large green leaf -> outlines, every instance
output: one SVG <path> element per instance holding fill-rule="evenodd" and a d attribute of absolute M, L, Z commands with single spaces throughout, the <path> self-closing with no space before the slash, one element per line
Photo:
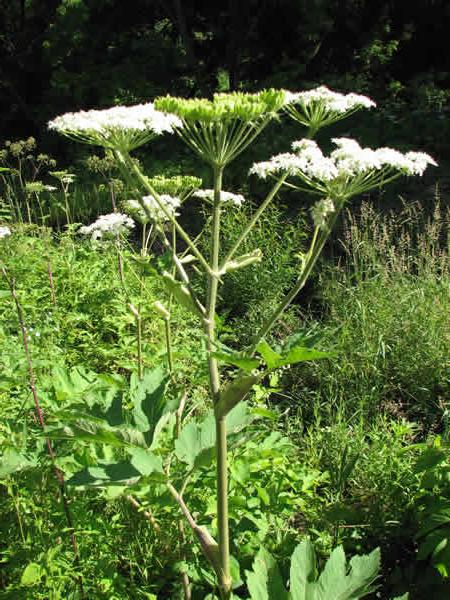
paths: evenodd
<path fill-rule="evenodd" d="M 174 278 L 171 274 L 166 271 L 164 271 L 162 275 L 162 280 L 165 285 L 168 292 L 175 297 L 176 300 L 189 311 L 196 316 L 203 318 L 202 312 L 193 299 L 189 290 L 186 285 Z"/>
<path fill-rule="evenodd" d="M 276 600 L 285 598 L 291 600 L 356 600 L 370 594 L 374 589 L 373 584 L 378 575 L 380 564 L 380 554 L 379 549 L 374 550 L 370 555 L 352 557 L 348 567 L 344 551 L 341 547 L 336 548 L 332 553 L 318 579 L 314 547 L 309 540 L 304 540 L 295 550 L 291 558 L 290 579 L 290 590 L 288 595 L 285 591 L 277 568 L 273 559 L 265 550 L 259 552 L 255 560 L 253 572 L 247 572 L 247 583 L 251 596 L 251 600 Z"/>
<path fill-rule="evenodd" d="M 344 551 L 342 547 L 338 547 L 333 551 L 322 572 L 318 580 L 316 595 L 317 600 L 346 600 L 356 598 L 362 598 L 373 591 L 373 584 L 378 575 L 380 564 L 380 552 L 378 548 L 368 555 L 362 556 L 356 556 L 351 559 L 349 571 L 347 575 L 346 559 Z"/>
<path fill-rule="evenodd" d="M 38 563 L 31 562 L 27 565 L 22 574 L 20 584 L 26 586 L 31 586 L 35 585 L 40 582 L 41 579 L 44 574 L 44 571 Z"/>
<path fill-rule="evenodd" d="M 79 486 L 90 486 L 99 487 L 113 485 L 131 485 L 137 482 L 141 478 L 141 473 L 128 461 L 123 461 L 116 463 L 103 464 L 98 466 L 86 468 L 74 474 L 67 482 L 68 485 Z"/>
<path fill-rule="evenodd" d="M 33 457 L 28 457 L 24 454 L 19 452 L 14 448 L 6 448 L 0 460 L 0 478 L 3 478 L 14 473 L 29 469 L 37 466 L 37 460 Z"/>
<path fill-rule="evenodd" d="M 88 415 L 60 412 L 57 416 L 68 424 L 62 428 L 49 430 L 46 435 L 52 439 L 64 439 L 84 441 L 94 443 L 104 444 L 115 447 L 125 447 L 134 446 L 145 447 L 147 444 L 143 433 L 134 428 L 128 427 L 111 427 L 102 419 Z"/>
<path fill-rule="evenodd" d="M 291 559 L 290 576 L 290 589 L 292 600 L 308 600 L 312 597 L 315 578 L 316 580 L 316 558 L 313 544 L 309 539 L 305 539 L 295 549 Z"/>
<path fill-rule="evenodd" d="M 145 449 L 141 448 L 134 448 L 128 450 L 130 457 L 130 463 L 139 471 L 142 476 L 148 477 L 152 475 L 155 476 L 152 478 L 163 481 L 166 478 L 164 472 L 161 458 Z"/>
<path fill-rule="evenodd" d="M 253 386 L 260 381 L 262 375 L 244 375 L 242 376 L 238 376 L 227 385 L 221 394 L 215 410 L 217 415 L 221 417 L 225 416 L 243 400 L 251 390 Z"/>
<path fill-rule="evenodd" d="M 56 401 L 54 409 L 58 410 L 65 406 L 74 411 L 80 410 L 101 418 L 111 426 L 123 424 L 122 405 L 122 395 L 125 384 L 123 378 L 117 375 L 97 374 L 81 366 L 77 366 L 69 370 L 61 366 L 55 366 L 52 371 L 50 383 Z"/>
<path fill-rule="evenodd" d="M 184 426 L 179 437 L 175 443 L 175 453 L 179 460 L 188 464 L 190 468 L 209 464 L 214 456 L 215 449 L 216 429 L 216 422 L 213 414 L 209 414 L 201 421 L 191 421 Z M 227 419 L 227 428 L 228 434 L 235 434 L 247 425 L 253 418 L 248 409 L 246 403 L 242 403 L 230 412 Z"/>
<path fill-rule="evenodd" d="M 155 429 L 158 422 L 166 410 L 167 405 L 165 394 L 168 381 L 168 376 L 165 370 L 159 367 L 150 371 L 146 371 L 142 380 L 133 374 L 130 384 L 130 395 L 133 408 L 133 415 L 136 427 L 140 432 L 144 433 L 147 445 L 151 445 Z"/>
<path fill-rule="evenodd" d="M 188 464 L 191 469 L 195 466 L 199 466 L 202 458 L 206 459 L 205 453 L 213 449 L 215 445 L 216 426 L 214 416 L 211 414 L 200 422 L 191 421 L 184 426 L 179 437 L 175 443 L 175 453 L 179 460 Z M 212 458 L 211 453 L 207 454 Z"/>
<path fill-rule="evenodd" d="M 228 352 L 224 350 L 220 350 L 222 351 L 213 352 L 212 356 L 216 358 L 220 361 L 226 364 L 236 366 L 248 373 L 249 373 L 260 365 L 260 360 L 252 357 L 242 352 Z"/>
<path fill-rule="evenodd" d="M 130 460 L 113 463 L 100 463 L 98 466 L 86 468 L 74 474 L 67 482 L 69 485 L 80 486 L 94 486 L 98 487 L 116 485 L 133 485 L 143 476 L 148 479 L 159 482 L 164 481 L 165 479 L 161 458 L 141 448 L 134 448 L 130 450 Z"/>
<path fill-rule="evenodd" d="M 284 586 L 282 580 L 278 567 L 273 557 L 262 547 L 258 553 L 253 564 L 253 572 L 247 572 L 247 586 L 250 593 L 251 600 L 289 600 L 289 595 Z"/>
<path fill-rule="evenodd" d="M 269 371 L 287 365 L 296 364 L 302 362 L 327 358 L 329 358 L 333 355 L 332 353 L 320 351 L 310 347 L 298 344 L 299 345 L 292 345 L 287 349 L 279 351 L 274 350 L 264 339 L 257 345 L 257 351 L 261 356 L 266 364 Z"/>

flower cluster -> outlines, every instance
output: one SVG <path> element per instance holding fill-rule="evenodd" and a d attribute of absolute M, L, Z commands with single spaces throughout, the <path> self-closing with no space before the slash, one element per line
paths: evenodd
<path fill-rule="evenodd" d="M 326 86 L 321 86 L 312 90 L 294 93 L 286 91 L 286 104 L 285 109 L 292 117 L 303 125 L 310 128 L 315 131 L 325 126 L 335 122 L 349 115 L 362 108 L 371 108 L 376 106 L 375 102 L 366 96 L 353 93 L 343 94 L 329 90 Z"/>
<path fill-rule="evenodd" d="M 68 172 L 69 171 L 63 170 L 61 171 L 53 171 L 49 172 L 49 174 L 57 179 L 63 184 L 69 184 L 74 183 L 76 179 L 76 175 Z"/>
<path fill-rule="evenodd" d="M 327 110 L 340 113 L 344 113 L 359 108 L 370 108 L 376 106 L 375 102 L 366 96 L 353 93 L 345 94 L 338 93 L 331 90 L 325 86 L 321 86 L 312 90 L 294 93 L 290 92 L 286 92 L 287 103 L 300 104 L 307 107 L 317 103 L 322 103 Z"/>
<path fill-rule="evenodd" d="M 390 148 L 384 147 L 374 150 L 367 148 L 363 148 L 354 140 L 347 138 L 333 138 L 332 141 L 338 147 L 330 155 L 336 166 L 338 175 L 352 176 L 372 170 L 380 170 L 384 168 L 392 169 L 400 171 L 407 175 L 417 175 L 422 176 L 428 165 L 438 166 L 432 157 L 425 153 L 421 152 L 408 152 L 404 154 L 396 150 Z"/>
<path fill-rule="evenodd" d="M 11 231 L 9 227 L 5 226 L 0 226 L 0 239 L 4 238 L 11 235 Z"/>
<path fill-rule="evenodd" d="M 162 175 L 158 175 L 147 179 L 149 183 L 158 194 L 167 194 L 178 198 L 182 201 L 195 190 L 201 187 L 202 181 L 200 178 L 186 175 L 187 176 L 177 175 L 179 176 L 166 177 Z"/>
<path fill-rule="evenodd" d="M 150 222 L 161 223 L 171 219 L 169 218 L 179 216 L 177 210 L 180 206 L 181 202 L 179 198 L 171 196 L 167 194 L 160 194 L 157 201 L 154 196 L 149 195 L 142 198 L 142 202 L 145 207 L 137 200 L 130 200 L 125 203 L 125 210 L 131 214 L 135 218 L 142 223 L 146 223 Z"/>
<path fill-rule="evenodd" d="M 233 204 L 239 208 L 245 202 L 245 198 L 240 194 L 235 194 L 230 192 L 222 191 L 220 193 L 220 201 L 223 203 L 229 203 Z M 194 196 L 212 203 L 214 198 L 214 189 L 204 189 L 202 190 L 198 190 L 192 195 Z"/>
<path fill-rule="evenodd" d="M 188 99 L 168 96 L 157 98 L 154 106 L 159 110 L 176 115 L 187 122 L 227 122 L 236 120 L 249 121 L 254 121 L 262 117 L 271 116 L 280 110 L 286 102 L 286 92 L 282 90 L 268 89 L 254 94 L 237 92 L 229 93 L 218 93 L 214 94 L 213 100 L 203 99 Z"/>
<path fill-rule="evenodd" d="M 121 213 L 113 213 L 99 216 L 95 222 L 88 226 L 83 226 L 77 231 L 84 235 L 90 235 L 92 240 L 104 239 L 116 239 L 121 235 L 128 233 L 128 231 L 134 227 L 134 221 L 128 216 Z"/>
<path fill-rule="evenodd" d="M 307 174 L 310 178 L 314 178 L 323 181 L 329 181 L 335 178 L 337 174 L 335 164 L 331 158 L 326 158 L 318 146 L 314 141 L 305 139 L 298 142 L 293 142 L 293 148 L 297 153 L 284 153 L 274 156 L 268 161 L 264 161 L 254 164 L 250 170 L 250 174 L 254 174 L 263 179 L 275 175 L 285 175 L 298 176 L 302 174 Z"/>
<path fill-rule="evenodd" d="M 332 199 L 327 197 L 316 202 L 311 209 L 310 208 L 313 221 L 315 227 L 322 229 L 326 228 L 328 220 L 329 215 L 335 212 L 336 209 Z"/>
<path fill-rule="evenodd" d="M 128 151 L 142 145 L 157 135 L 167 132 L 172 133 L 176 127 L 182 127 L 180 119 L 173 115 L 166 115 L 156 110 L 151 102 L 133 106 L 119 106 L 103 110 L 80 111 L 75 113 L 66 113 L 49 122 L 48 127 L 67 136 L 86 143 L 114 149 Z"/>
<path fill-rule="evenodd" d="M 26 192 L 39 194 L 39 193 L 56 191 L 57 189 L 56 187 L 49 185 L 47 185 L 40 181 L 35 181 L 33 182 L 28 182 L 25 184 L 25 188 Z"/>
<path fill-rule="evenodd" d="M 313 190 L 344 199 L 382 184 L 400 175 L 422 175 L 428 165 L 438 165 L 431 156 L 422 152 L 409 152 L 405 154 L 390 148 L 380 148 L 376 150 L 361 147 L 355 140 L 344 138 L 333 138 L 336 148 L 328 157 L 324 156 L 318 145 L 314 141 L 307 139 L 294 142 L 292 146 L 294 153 L 286 153 L 274 156 L 270 160 L 254 164 L 249 172 L 264 179 L 270 176 L 297 176 Z"/>

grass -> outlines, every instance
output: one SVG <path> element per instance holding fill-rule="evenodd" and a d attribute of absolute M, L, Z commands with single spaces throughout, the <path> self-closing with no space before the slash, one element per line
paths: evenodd
<path fill-rule="evenodd" d="M 450 377 L 448 356 L 450 324 L 450 293 L 448 283 L 448 242 L 446 238 L 450 212 L 441 210 L 437 202 L 434 211 L 427 222 L 419 228 L 423 213 L 419 205 L 404 208 L 399 214 L 379 215 L 367 204 L 362 205 L 359 216 L 348 215 L 343 228 L 345 254 L 321 270 L 315 302 L 320 308 L 320 327 L 322 347 L 337 350 L 337 360 L 318 362 L 290 372 L 288 385 L 301 418 L 307 422 L 317 414 L 331 422 L 335 414 L 369 423 L 380 413 L 396 418 L 415 419 L 425 434 L 431 430 L 443 430 L 446 411 L 445 399 L 449 397 Z"/>

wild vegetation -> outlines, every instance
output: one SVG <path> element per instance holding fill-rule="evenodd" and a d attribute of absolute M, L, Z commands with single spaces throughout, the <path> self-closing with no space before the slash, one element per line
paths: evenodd
<path fill-rule="evenodd" d="M 63 115 L 49 125 L 66 135 L 105 148 L 105 158 L 91 156 L 86 163 L 106 180 L 94 197 L 110 209 L 89 226 L 78 223 L 93 212 L 73 173 L 57 170 L 52 158 L 35 153 L 35 140 L 7 143 L 3 155 L 2 296 L 2 506 L 5 547 L 2 585 L 4 597 L 63 598 L 304 598 L 421 597 L 425 593 L 441 597 L 447 587 L 447 418 L 445 400 L 448 393 L 448 212 L 436 190 L 432 212 L 417 202 L 381 215 L 366 201 L 355 209 L 350 199 L 406 174 L 421 174 L 434 159 L 423 153 L 365 149 L 349 138 L 334 139 L 336 149 L 326 157 L 312 138 L 317 130 L 373 104 L 366 96 L 336 94 L 322 88 L 299 94 L 270 90 L 256 95 L 222 94 L 210 101 L 163 97 L 148 105 Z M 292 144 L 293 150 L 253 164 L 249 172 L 271 182 L 259 206 L 251 206 L 245 196 L 221 189 L 227 165 L 248 146 L 281 110 L 308 130 L 308 136 Z M 213 189 L 205 189 L 195 176 L 148 177 L 130 153 L 165 130 L 177 133 L 212 170 Z M 304 202 L 294 210 L 282 206 L 283 189 Z M 53 187 L 38 179 L 43 168 L 58 182 Z M 182 222 L 187 211 L 198 211 L 198 221 Z M 341 232 L 334 244 L 329 240 L 340 217 Z"/>
<path fill-rule="evenodd" d="M 347 600 L 430 600 L 450 597 L 449 407 L 450 371 L 449 206 L 447 176 L 449 74 L 445 1 L 402 4 L 388 0 L 229 2 L 218 11 L 211 3 L 197 3 L 100 0 L 10 1 L 0 15 L 2 131 L 0 141 L 0 597 L 14 599 Z"/>

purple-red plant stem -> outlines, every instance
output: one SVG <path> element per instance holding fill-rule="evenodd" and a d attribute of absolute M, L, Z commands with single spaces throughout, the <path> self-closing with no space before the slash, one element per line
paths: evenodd
<path fill-rule="evenodd" d="M 16 291 L 14 279 L 9 277 L 5 268 L 6 267 L 2 267 L 2 273 L 8 283 L 12 297 L 14 301 L 22 335 L 22 340 L 28 368 L 29 379 L 29 383 L 35 406 L 36 415 L 42 430 L 45 434 L 46 427 L 43 411 L 39 401 L 36 385 L 36 380 L 28 340 L 28 332 L 26 327 L 22 308 Z M 56 465 L 56 455 L 49 438 L 45 436 L 45 441 L 50 459 L 53 465 L 55 476 L 58 483 L 61 499 L 67 523 L 74 554 L 75 566 L 80 567 L 80 560 L 77 540 L 75 532 L 67 495 L 64 476 L 62 472 Z M 82 578 L 79 574 L 78 579 L 81 595 L 84 599 L 84 591 Z"/>

